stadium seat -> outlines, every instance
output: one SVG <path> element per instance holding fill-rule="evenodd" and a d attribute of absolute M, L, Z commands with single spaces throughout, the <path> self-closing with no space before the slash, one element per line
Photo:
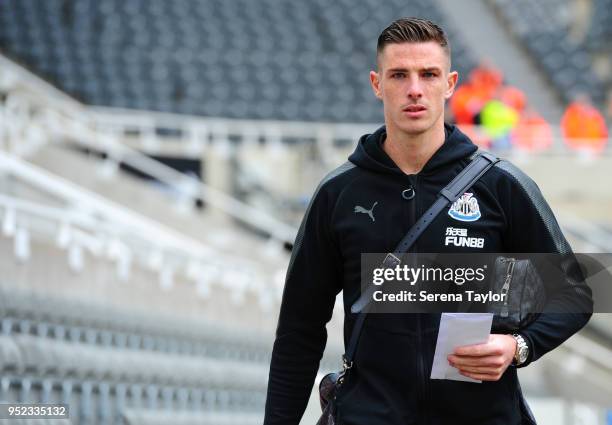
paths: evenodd
<path fill-rule="evenodd" d="M 318 121 L 380 121 L 382 116 L 378 103 L 370 91 L 367 75 L 374 62 L 374 34 L 395 17 L 405 15 L 425 16 L 442 22 L 454 40 L 453 58 L 461 73 L 465 73 L 474 63 L 461 38 L 431 2 L 386 0 L 383 8 L 378 1 L 343 2 L 331 8 L 326 2 L 267 2 L 264 8 L 247 0 L 213 1 L 192 0 L 159 4 L 153 1 L 117 3 L 113 0 L 77 0 L 66 4 L 58 0 L 51 0 L 38 7 L 28 1 L 8 0 L 0 3 L 0 20 L 0 48 L 69 93 L 89 104 L 225 117 Z M 323 99 L 321 95 L 311 97 L 314 88 L 330 94 Z M 349 67 L 350 73 L 339 73 L 337 69 Z M 309 80 L 310 73 L 319 76 Z"/>
<path fill-rule="evenodd" d="M 13 339 L 4 335 L 0 337 L 0 363 L 3 371 L 14 371 L 23 370 L 23 360 L 20 353 L 19 348 L 15 343 Z"/>
<path fill-rule="evenodd" d="M 605 100 L 606 83 L 594 74 L 592 61 L 590 56 L 596 49 L 609 46 L 609 37 L 602 28 L 612 28 L 612 19 L 609 12 L 603 9 L 612 10 L 610 0 L 593 0 L 593 13 L 586 42 L 574 42 L 569 35 L 569 12 L 564 9 L 570 4 L 551 0 L 534 2 L 527 0 L 495 0 L 492 1 L 506 22 L 511 23 L 510 28 L 525 45 L 533 60 L 540 65 L 543 73 L 556 88 L 561 98 L 567 103 L 575 99 L 578 94 L 588 94 L 596 104 L 602 105 Z"/>
<path fill-rule="evenodd" d="M 249 413 L 239 414 L 223 412 L 191 413 L 179 413 L 157 410 L 137 410 L 133 409 L 125 411 L 124 416 L 127 425 L 160 425 L 170 423 L 178 425 L 242 425 L 261 424 L 263 418 L 257 414 Z"/>

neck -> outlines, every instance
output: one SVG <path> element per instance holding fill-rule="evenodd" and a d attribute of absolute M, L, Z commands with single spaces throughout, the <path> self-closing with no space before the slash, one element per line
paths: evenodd
<path fill-rule="evenodd" d="M 405 174 L 415 174 L 419 172 L 438 149 L 443 145 L 445 138 L 445 133 L 443 121 L 438 125 L 436 125 L 428 131 L 418 134 L 409 134 L 401 131 L 393 127 L 387 127 L 387 137 L 383 146 L 384 151 Z"/>

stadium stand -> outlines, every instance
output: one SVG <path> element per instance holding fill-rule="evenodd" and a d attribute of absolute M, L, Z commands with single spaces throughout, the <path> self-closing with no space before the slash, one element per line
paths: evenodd
<path fill-rule="evenodd" d="M 426 1 L 374 0 L 344 1 L 332 6 L 323 0 L 299 3 L 286 0 L 257 3 L 246 0 L 165 2 L 160 0 L 123 2 L 115 0 L 46 1 L 11 0 L 0 3 L 0 50 L 29 67 L 68 93 L 88 104 L 209 116 L 214 117 L 347 122 L 377 122 L 382 118 L 378 102 L 372 97 L 367 76 L 372 66 L 375 46 L 371 37 L 397 16 L 423 16 L 438 21 L 444 20 L 433 2 Z M 473 62 L 458 33 L 450 27 L 455 66 L 463 73 L 472 68 Z"/>
<path fill-rule="evenodd" d="M 288 256 L 279 243 L 291 243 L 306 201 L 322 172 L 344 161 L 357 136 L 372 130 L 374 124 L 345 124 L 381 122 L 381 107 L 372 97 L 366 74 L 373 65 L 374 35 L 396 16 L 409 15 L 429 17 L 450 28 L 454 63 L 465 76 L 474 65 L 470 51 L 461 42 L 461 33 L 444 21 L 434 1 L 362 0 L 291 2 L 287 0 L 189 0 L 178 2 L 159 0 L 7 0 L 0 2 L 0 52 L 13 60 L 0 56 L 0 244 L 0 264 L 0 402 L 67 402 L 71 407 L 70 424 L 261 424 L 273 330 Z M 521 379 L 529 396 L 554 397 L 566 411 L 565 400 L 595 401 L 606 407 L 612 396 L 612 374 L 609 367 L 611 317 L 600 314 L 585 331 L 522 374 Z M 568 186 L 558 187 L 556 176 L 567 172 L 568 162 L 547 156 L 546 162 L 536 157 L 529 174 L 539 172 L 538 182 L 556 179 L 553 199 L 565 202 L 561 221 L 576 250 L 610 252 L 610 231 L 600 224 L 609 195 L 605 182 L 608 162 L 585 165 Z M 596 90 L 578 47 L 546 47 L 569 30 L 562 17 L 545 15 L 553 0 L 543 6 L 523 4 L 534 15 L 515 20 L 517 31 L 527 35 L 532 25 L 543 25 L 534 38 L 540 52 L 552 53 L 547 66 L 568 68 L 558 78 L 567 86 Z M 337 303 L 319 373 L 339 369 L 342 310 Z M 180 173 L 143 154 L 194 158 L 203 169 L 201 180 Z M 599 13 L 586 40 L 593 49 L 601 49 L 610 23 L 604 0 L 595 0 Z M 314 423 L 320 409 L 315 395 L 302 423 Z M 12 61 L 19 62 L 63 91 L 53 89 Z M 518 12 L 501 0 L 495 0 L 503 15 Z M 583 179 L 590 179 L 589 192 L 575 198 Z M 586 208 L 588 196 L 596 199 L 597 208 Z M 593 223 L 577 219 L 573 214 L 588 214 Z M 552 411 L 541 403 L 544 418 Z"/>
<path fill-rule="evenodd" d="M 71 424 L 168 423 L 170 416 L 178 419 L 169 423 L 260 423 L 264 400 L 271 336 L 257 333 L 252 328 L 258 321 L 245 322 L 264 313 L 250 289 L 243 293 L 246 299 L 229 304 L 235 309 L 243 306 L 241 314 L 225 309 L 233 327 L 221 323 L 223 303 L 218 295 L 237 284 L 241 269 L 256 267 L 248 255 L 238 259 L 235 246 L 230 257 L 218 244 L 205 245 L 189 236 L 188 224 L 179 232 L 173 231 L 102 197 L 83 189 L 78 175 L 65 179 L 26 162 L 10 148 L 27 144 L 29 140 L 38 140 L 27 158 L 44 148 L 45 139 L 35 135 L 53 135 L 37 125 L 40 111 L 49 109 L 11 87 L 2 98 L 0 129 L 2 146 L 0 173 L 3 250 L 15 242 L 16 261 L 4 257 L 2 268 L 6 285 L 0 297 L 2 348 L 0 362 L 2 378 L 0 400 L 8 402 L 67 402 L 71 406 Z M 173 276 L 174 283 L 164 290 L 141 274 L 142 263 L 138 259 L 151 247 L 161 247 L 171 240 L 174 249 L 195 257 L 207 251 L 217 259 L 227 258 L 231 262 L 219 269 L 228 271 L 211 277 L 211 269 L 185 266 Z M 207 292 L 211 307 L 204 312 L 216 321 L 203 322 L 190 316 L 178 321 L 178 311 L 188 314 L 193 309 L 178 295 L 185 274 L 204 273 L 209 281 Z M 198 225 L 208 229 L 208 234 L 224 233 L 231 241 L 240 238 L 244 252 L 265 252 L 267 244 L 247 236 L 237 237 L 230 221 L 212 221 L 208 218 Z M 118 287 L 118 270 L 101 271 L 108 260 L 96 246 L 109 248 L 118 264 L 125 261 L 126 247 L 132 246 L 131 272 Z M 169 184 L 181 187 L 188 192 L 192 186 L 157 163 L 154 172 L 164 171 Z M 132 208 L 140 202 L 149 184 L 135 179 L 132 183 Z M 53 156 L 59 165 L 77 164 L 76 168 L 84 177 L 88 172 L 73 155 Z M 99 302 L 93 305 L 88 299 L 122 299 L 122 309 Z M 187 221 L 194 225 L 195 217 L 178 212 L 170 221 Z M 164 194 L 158 191 L 154 203 L 145 204 L 158 211 Z M 192 283 L 186 300 L 201 292 L 199 284 Z M 111 229 L 119 238 L 112 242 L 101 235 Z M 167 252 L 154 261 L 162 264 L 171 259 L 173 254 Z M 86 240 L 90 241 L 78 249 L 86 251 L 75 257 L 73 247 Z M 136 302 L 140 297 L 147 308 L 141 315 Z M 338 368 L 339 350 L 335 350 L 333 365 L 327 369 Z M 275 268 L 267 268 L 266 279 L 271 284 Z M 131 160 L 142 166 L 142 155 L 130 155 Z M 125 181 L 114 182 L 114 192 L 125 187 Z M 71 133 L 87 138 L 84 132 L 68 127 Z M 146 291 L 135 297 L 134 284 Z M 77 282 L 81 289 L 71 287 L 69 281 Z M 9 73 L 3 69 L 3 85 Z M 285 261 L 283 252 L 275 261 Z M 255 212 L 251 218 L 263 215 Z"/>
<path fill-rule="evenodd" d="M 203 322 L 183 321 L 161 315 L 139 314 L 93 303 L 83 304 L 38 292 L 16 291 L 14 287 L 3 286 L 1 296 L 0 364 L 2 375 L 0 399 L 9 402 L 66 402 L 80 410 L 71 412 L 73 423 L 114 423 L 121 416 L 129 423 L 164 423 L 161 418 L 177 415 L 179 423 L 252 423 L 261 419 L 259 415 L 263 407 L 271 342 L 270 336 Z M 340 350 L 336 349 L 332 356 L 328 355 L 322 363 L 322 369 L 329 370 L 337 369 Z"/>
<path fill-rule="evenodd" d="M 612 1 L 608 0 L 593 0 L 593 8 L 592 8 L 590 24 L 586 39 L 590 51 L 605 50 L 609 52 L 611 47 L 609 41 L 612 37 Z"/>
<path fill-rule="evenodd" d="M 593 60 L 594 54 L 600 49 L 610 49 L 608 30 L 612 25 L 612 16 L 610 12 L 610 2 L 606 0 L 593 0 L 593 11 L 591 15 L 587 40 L 576 40 L 569 36 L 572 22 L 571 0 L 549 0 L 534 2 L 526 0 L 513 1 L 505 0 L 490 0 L 509 30 L 514 33 L 527 50 L 533 60 L 537 63 L 564 103 L 569 103 L 581 94 L 587 94 L 598 106 L 603 107 L 606 97 L 606 89 L 612 88 L 612 80 L 608 77 L 603 79 L 594 71 Z"/>
<path fill-rule="evenodd" d="M 103 347 L 157 351 L 181 355 L 204 355 L 208 357 L 232 359 L 238 361 L 264 363 L 269 360 L 268 353 L 271 342 L 268 337 L 236 329 L 227 330 L 217 324 L 185 322 L 178 321 L 172 316 L 158 314 L 154 317 L 144 314 L 120 312 L 107 306 L 68 302 L 64 299 L 46 294 L 20 291 L 6 288 L 1 289 L 2 303 L 2 335 L 9 335 L 16 333 Z"/>

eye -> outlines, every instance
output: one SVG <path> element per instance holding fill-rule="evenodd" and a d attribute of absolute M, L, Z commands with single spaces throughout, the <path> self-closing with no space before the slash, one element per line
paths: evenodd
<path fill-rule="evenodd" d="M 424 78 L 432 78 L 436 77 L 436 73 L 435 72 L 427 71 L 422 74 Z"/>
<path fill-rule="evenodd" d="M 405 73 L 401 72 L 396 72 L 391 75 L 391 78 L 396 79 L 401 79 L 405 77 Z"/>

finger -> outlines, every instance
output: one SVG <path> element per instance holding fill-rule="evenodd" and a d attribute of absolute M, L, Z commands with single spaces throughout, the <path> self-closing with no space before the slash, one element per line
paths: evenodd
<path fill-rule="evenodd" d="M 461 356 L 449 355 L 448 358 L 449 362 L 452 366 L 459 367 L 467 366 L 490 367 L 501 367 L 503 364 L 503 358 L 499 356 L 485 356 L 481 357 L 467 356 Z"/>
<path fill-rule="evenodd" d="M 495 355 L 501 354 L 500 348 L 498 346 L 488 343 L 484 344 L 465 346 L 455 348 L 453 354 L 461 356 L 466 356 L 479 357 Z"/>
<path fill-rule="evenodd" d="M 478 344 L 476 345 L 463 346 L 455 348 L 453 354 L 457 355 L 472 356 L 483 356 L 486 351 L 486 344 Z"/>
<path fill-rule="evenodd" d="M 482 381 L 497 381 L 500 379 L 501 375 L 492 375 L 475 373 L 465 372 L 459 372 L 463 375 L 471 378 L 474 379 Z"/>
<path fill-rule="evenodd" d="M 502 368 L 494 367 L 461 367 L 463 368 L 458 368 L 460 372 L 479 374 L 486 375 L 498 375 L 502 373 Z"/>

